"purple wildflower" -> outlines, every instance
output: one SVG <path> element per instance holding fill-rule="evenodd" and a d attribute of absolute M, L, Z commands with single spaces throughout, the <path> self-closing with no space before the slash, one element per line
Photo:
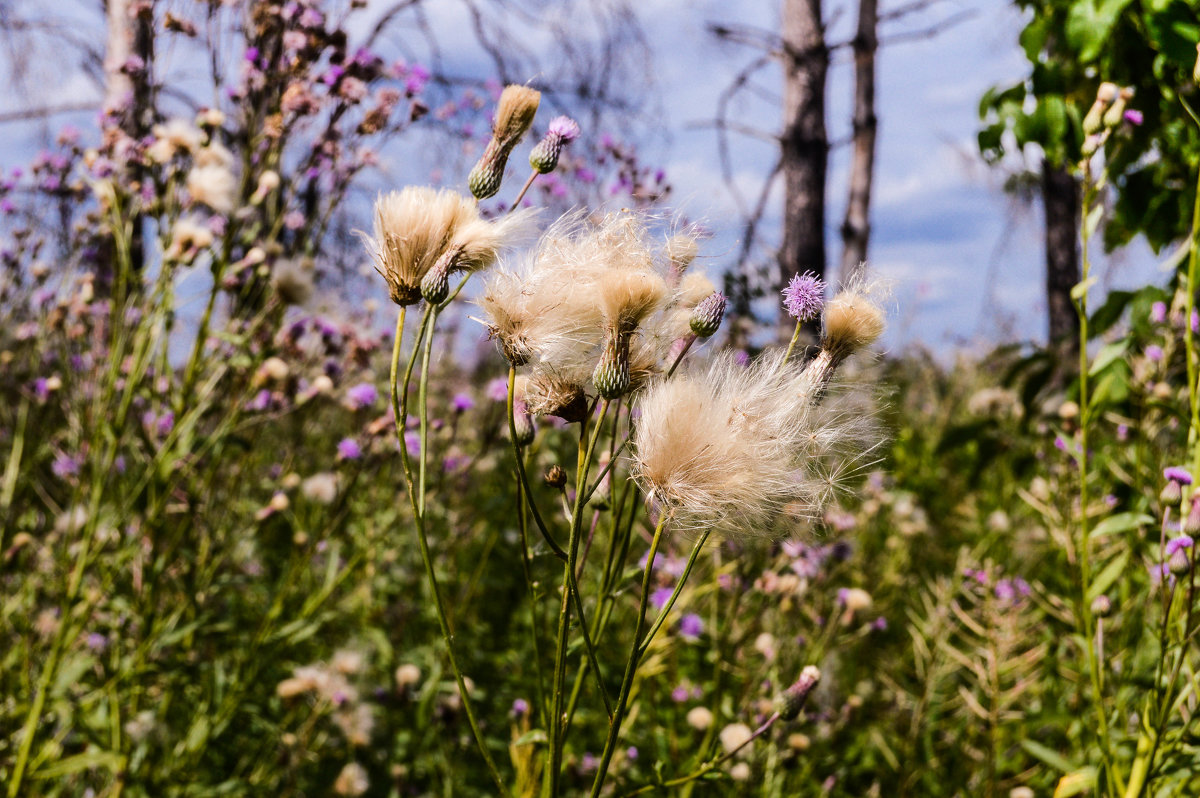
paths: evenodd
<path fill-rule="evenodd" d="M 511 713 L 515 718 L 520 718 L 529 712 L 529 704 L 524 698 L 518 698 L 513 701 L 511 709 Z"/>
<path fill-rule="evenodd" d="M 52 473 L 59 479 L 66 479 L 78 474 L 81 467 L 81 460 L 65 453 L 61 453 L 56 456 L 51 466 Z"/>
<path fill-rule="evenodd" d="M 416 454 L 420 452 L 421 448 L 421 438 L 419 432 L 415 431 L 410 431 L 405 433 L 404 438 L 405 446 L 410 454 Z"/>
<path fill-rule="evenodd" d="M 634 746 L 630 746 L 626 751 L 626 755 L 629 760 L 636 760 L 638 756 L 638 749 Z"/>
<path fill-rule="evenodd" d="M 1152 343 L 1145 348 L 1145 354 L 1148 359 L 1154 362 L 1158 362 L 1162 360 L 1164 353 L 1162 347 Z"/>
<path fill-rule="evenodd" d="M 1165 322 L 1167 318 L 1168 309 L 1166 304 L 1161 301 L 1153 302 L 1151 309 L 1150 318 L 1153 323 L 1161 324 Z"/>
<path fill-rule="evenodd" d="M 338 443 L 337 448 L 339 458 L 346 460 L 356 460 L 360 458 L 362 454 L 361 448 L 357 441 L 352 438 L 345 438 Z"/>
<path fill-rule="evenodd" d="M 681 636 L 690 640 L 697 640 L 704 630 L 704 623 L 700 616 L 694 613 L 690 613 L 683 616 L 679 623 L 678 630 Z"/>
<path fill-rule="evenodd" d="M 454 411 L 459 413 L 464 412 L 473 408 L 475 404 L 471 396 L 465 393 L 456 393 L 452 400 L 451 404 Z"/>
<path fill-rule="evenodd" d="M 672 699 L 677 703 L 682 703 L 688 700 L 689 692 L 685 686 L 679 685 L 672 690 Z"/>
<path fill-rule="evenodd" d="M 499 377 L 489 381 L 485 390 L 488 398 L 494 401 L 506 401 L 508 393 L 507 378 Z"/>
<path fill-rule="evenodd" d="M 664 587 L 660 587 L 654 591 L 651 595 L 650 601 L 656 609 L 662 609 L 669 600 L 673 592 L 672 588 Z"/>
<path fill-rule="evenodd" d="M 578 137 L 580 133 L 579 125 L 573 120 L 566 116 L 558 116 L 549 123 L 548 130 L 548 134 L 558 137 L 564 142 L 568 142 L 572 141 Z"/>
<path fill-rule="evenodd" d="M 1181 485 L 1191 485 L 1193 480 L 1191 473 L 1182 467 L 1176 466 L 1172 466 L 1165 469 L 1163 473 L 1165 479 L 1169 481 L 1175 482 Z"/>
<path fill-rule="evenodd" d="M 378 393 L 375 387 L 371 383 L 365 382 L 354 386 L 348 389 L 346 396 L 348 403 L 352 409 L 356 410 L 370 407 L 375 403 L 378 397 Z"/>
<path fill-rule="evenodd" d="M 1194 544 L 1193 538 L 1188 535 L 1184 535 L 1170 540 L 1166 543 L 1164 551 L 1164 557 L 1169 558 L 1178 551 L 1192 548 Z"/>
<path fill-rule="evenodd" d="M 805 272 L 794 276 L 782 293 L 784 306 L 789 315 L 801 322 L 810 321 L 820 315 L 824 304 L 825 283 L 812 272 Z"/>
<path fill-rule="evenodd" d="M 1143 123 L 1144 119 L 1143 113 L 1141 111 L 1134 109 L 1129 109 L 1125 111 L 1123 119 L 1133 126 L 1139 126 Z"/>
<path fill-rule="evenodd" d="M 88 648 L 97 652 L 102 652 L 108 647 L 108 639 L 102 634 L 93 632 L 88 634 L 85 641 Z"/>

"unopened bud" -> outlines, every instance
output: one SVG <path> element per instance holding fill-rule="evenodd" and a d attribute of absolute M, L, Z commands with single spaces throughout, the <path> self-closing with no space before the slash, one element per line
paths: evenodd
<path fill-rule="evenodd" d="M 1117 98 L 1108 109 L 1103 116 L 1103 123 L 1106 128 L 1114 128 L 1121 124 L 1123 120 L 1127 102 L 1133 95 L 1133 90 L 1129 88 L 1125 88 L 1120 91 Z"/>
<path fill-rule="evenodd" d="M 1167 505 L 1174 505 L 1179 503 L 1182 498 L 1182 490 L 1180 484 L 1173 480 L 1168 480 L 1159 495 L 1160 501 Z"/>
<path fill-rule="evenodd" d="M 567 480 L 567 476 L 565 471 L 559 464 L 553 464 L 544 476 L 544 480 L 547 486 L 557 489 L 564 488 Z"/>
<path fill-rule="evenodd" d="M 727 302 L 726 297 L 718 292 L 714 292 L 697 304 L 693 310 L 689 322 L 690 328 L 695 335 L 701 338 L 708 338 L 718 330 L 722 322 Z"/>
<path fill-rule="evenodd" d="M 1191 563 L 1188 554 L 1188 549 L 1182 547 L 1175 550 L 1168 559 L 1167 566 L 1171 573 L 1178 576 L 1186 574 L 1191 570 Z"/>
<path fill-rule="evenodd" d="M 798 680 L 783 692 L 777 696 L 774 702 L 774 708 L 782 720 L 793 720 L 798 716 L 808 697 L 820 680 L 821 674 L 817 667 L 810 665 L 803 669 Z"/>
<path fill-rule="evenodd" d="M 1111 601 L 1107 595 L 1102 594 L 1093 599 L 1091 606 L 1091 612 L 1098 617 L 1106 617 L 1112 612 L 1112 605 Z"/>
<path fill-rule="evenodd" d="M 619 397 L 629 389 L 631 381 L 629 366 L 628 336 L 610 334 L 607 339 L 600 359 L 593 373 L 593 381 L 601 398 L 612 400 Z"/>
<path fill-rule="evenodd" d="M 482 200 L 492 197 L 499 191 L 507 161 L 509 150 L 502 147 L 496 140 L 492 138 L 479 161 L 468 175 L 468 185 L 471 192 L 477 199 Z"/>
<path fill-rule="evenodd" d="M 528 412 L 524 402 L 514 403 L 514 415 L 515 443 L 521 446 L 526 446 L 533 442 L 536 429 L 532 418 Z"/>
<path fill-rule="evenodd" d="M 445 300 L 449 293 L 449 277 L 462 252 L 462 247 L 455 247 L 444 253 L 424 277 L 421 282 L 421 292 L 423 297 L 429 304 L 434 305 L 438 304 Z"/>
<path fill-rule="evenodd" d="M 1188 535 L 1195 535 L 1200 536 L 1200 498 L 1194 492 L 1190 504 L 1190 508 L 1182 527 L 1182 531 Z"/>
<path fill-rule="evenodd" d="M 1082 127 L 1085 135 L 1090 136 L 1100 133 L 1103 128 L 1106 105 L 1097 99 L 1091 106 L 1082 123 Z"/>

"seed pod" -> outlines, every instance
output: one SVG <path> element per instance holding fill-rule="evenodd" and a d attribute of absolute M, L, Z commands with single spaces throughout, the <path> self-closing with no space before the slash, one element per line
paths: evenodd
<path fill-rule="evenodd" d="M 690 328 L 695 335 L 701 338 L 707 338 L 713 335 L 719 328 L 723 319 L 727 301 L 724 295 L 715 291 L 694 307 L 689 322 Z"/>
<path fill-rule="evenodd" d="M 610 334 L 606 340 L 601 357 L 593 373 L 593 381 L 601 398 L 612 400 L 619 397 L 628 390 L 631 382 L 629 367 L 629 348 L 627 336 Z"/>

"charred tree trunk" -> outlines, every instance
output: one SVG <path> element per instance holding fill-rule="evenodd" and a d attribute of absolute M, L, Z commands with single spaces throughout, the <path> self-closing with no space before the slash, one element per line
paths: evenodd
<path fill-rule="evenodd" d="M 875 68 L 877 48 L 878 0 L 860 0 L 857 30 L 853 45 L 855 64 L 855 78 L 853 124 L 853 151 L 847 208 L 841 231 L 843 242 L 840 277 L 844 282 L 856 276 L 867 258 L 870 229 L 869 213 L 873 178 L 877 124 L 875 109 Z"/>
<path fill-rule="evenodd" d="M 775 288 L 780 290 L 792 275 L 809 269 L 820 276 L 825 275 L 826 257 L 824 234 L 826 174 L 829 144 L 825 120 L 825 97 L 829 55 L 821 19 L 821 0 L 784 0 L 782 12 L 784 79 L 784 128 L 781 140 L 782 169 L 785 187 L 783 240 L 779 256 L 779 273 Z M 791 335 L 792 321 L 786 316 L 780 320 L 780 335 L 785 338 Z"/>
<path fill-rule="evenodd" d="M 1077 313 L 1070 295 L 1072 288 L 1081 280 L 1078 244 L 1078 224 L 1080 208 L 1079 184 L 1066 168 L 1046 161 L 1043 163 L 1042 190 L 1045 216 L 1046 246 L 1046 291 L 1048 318 L 1048 344 L 1050 348 L 1058 350 L 1065 356 L 1078 353 L 1079 342 Z"/>

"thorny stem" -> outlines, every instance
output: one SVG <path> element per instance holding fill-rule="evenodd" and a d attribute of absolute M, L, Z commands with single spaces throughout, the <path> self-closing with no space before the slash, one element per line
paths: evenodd
<path fill-rule="evenodd" d="M 640 658 L 642 633 L 645 623 L 654 563 L 663 531 L 668 517 L 668 513 L 662 512 L 654 531 L 647 557 L 637 618 L 630 654 L 622 682 L 615 714 L 611 722 L 600 762 L 590 794 L 592 798 L 598 797 L 605 781 L 608 768 L 616 746 Z"/>
<path fill-rule="evenodd" d="M 770 730 L 780 718 L 779 713 L 774 713 L 742 743 L 722 756 L 706 763 L 693 773 L 657 784 L 647 784 L 629 793 L 625 793 L 623 798 L 629 798 L 659 789 L 668 787 L 679 786 L 700 778 L 712 770 L 731 759 L 752 742 Z"/>
<path fill-rule="evenodd" d="M 428 543 L 425 522 L 425 485 L 428 444 L 428 415 L 427 394 L 433 334 L 437 316 L 427 306 L 422 326 L 427 328 L 422 356 L 422 367 L 418 391 L 421 448 L 419 453 L 417 486 L 413 485 L 411 468 L 407 467 L 408 455 L 401 416 L 397 414 L 396 423 L 397 437 L 406 466 L 405 475 L 414 516 L 420 550 L 452 671 L 455 677 L 463 707 L 478 747 L 500 794 L 506 796 L 510 794 L 487 747 L 476 718 L 475 713 L 453 645 L 453 637 Z M 393 378 L 397 371 L 403 319 L 403 312 L 399 319 L 393 350 Z M 391 387 L 393 407 L 397 408 L 395 379 Z M 411 376 L 411 364 L 417 353 L 415 346 L 408 371 Z M 404 388 L 407 394 L 407 375 Z"/>

